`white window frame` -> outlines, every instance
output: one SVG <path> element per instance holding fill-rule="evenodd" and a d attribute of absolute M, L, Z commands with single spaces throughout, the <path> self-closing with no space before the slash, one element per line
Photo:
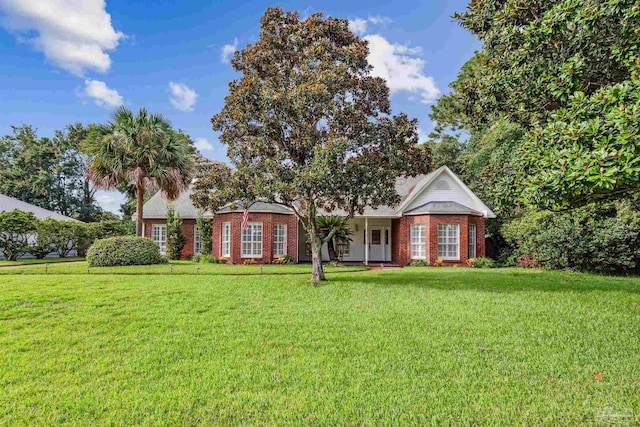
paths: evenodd
<path fill-rule="evenodd" d="M 469 224 L 469 251 L 468 256 L 470 259 L 473 258 L 475 259 L 477 256 L 477 228 L 475 224 Z"/>
<path fill-rule="evenodd" d="M 288 230 L 287 228 L 287 224 L 283 223 L 274 223 L 273 240 L 273 254 L 274 258 L 278 258 L 287 256 L 287 234 Z"/>
<path fill-rule="evenodd" d="M 194 227 L 194 254 L 199 254 L 201 250 L 202 246 L 202 241 L 198 228 L 197 224 L 195 224 Z"/>
<path fill-rule="evenodd" d="M 249 222 L 246 229 L 242 228 L 241 231 L 241 258 L 262 258 L 263 248 L 263 222 Z M 246 250 L 248 246 L 249 250 Z"/>
<path fill-rule="evenodd" d="M 460 260 L 460 224 L 451 224 L 439 223 L 437 226 L 438 250 L 438 258 L 445 260 Z M 455 247 L 455 255 L 452 254 L 452 248 Z M 455 241 L 451 239 L 455 237 Z"/>
<path fill-rule="evenodd" d="M 231 253 L 231 226 L 230 222 L 224 222 L 221 226 L 221 256 L 226 258 L 230 257 Z"/>
<path fill-rule="evenodd" d="M 151 237 L 154 242 L 159 245 L 160 253 L 165 256 L 167 252 L 167 229 L 166 224 L 152 224 Z"/>
<path fill-rule="evenodd" d="M 411 259 L 426 259 L 426 224 L 410 224 L 410 255 Z"/>

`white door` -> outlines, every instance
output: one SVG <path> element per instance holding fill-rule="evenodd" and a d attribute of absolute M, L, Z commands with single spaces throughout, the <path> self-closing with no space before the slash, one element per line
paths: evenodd
<path fill-rule="evenodd" d="M 385 261 L 385 246 L 384 237 L 385 235 L 384 228 L 378 228 L 374 227 L 369 229 L 369 261 Z"/>

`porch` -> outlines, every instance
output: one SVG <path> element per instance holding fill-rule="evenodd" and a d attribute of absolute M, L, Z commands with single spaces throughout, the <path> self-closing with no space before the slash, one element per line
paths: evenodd
<path fill-rule="evenodd" d="M 376 263 L 376 264 L 393 262 L 392 255 L 392 218 L 368 217 L 357 217 L 349 221 L 349 225 L 352 231 L 350 246 L 340 246 L 336 248 L 337 253 L 340 260 L 347 263 L 363 263 L 366 265 Z M 328 250 L 323 246 L 323 260 L 329 260 Z"/>

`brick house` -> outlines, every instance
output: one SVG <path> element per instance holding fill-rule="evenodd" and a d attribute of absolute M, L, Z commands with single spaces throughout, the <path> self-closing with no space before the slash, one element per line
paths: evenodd
<path fill-rule="evenodd" d="M 379 263 L 383 262 L 404 265 L 418 258 L 432 264 L 439 258 L 446 264 L 464 264 L 470 258 L 485 256 L 485 218 L 495 218 L 495 214 L 447 167 L 443 166 L 429 174 L 411 178 L 400 178 L 395 185 L 402 201 L 395 207 L 366 208 L 363 213 L 351 219 L 352 241 L 348 248 L 339 248 L 342 260 L 348 262 Z M 243 211 L 226 206 L 214 214 L 208 212 L 203 215 L 212 221 L 212 256 L 227 258 L 230 262 L 241 263 L 249 258 L 261 263 L 268 263 L 279 257 L 290 255 L 298 262 L 309 261 L 309 253 L 304 230 L 292 211 L 282 206 L 258 201 L 249 208 L 249 223 L 246 229 L 241 228 Z M 158 191 L 144 206 L 143 234 L 158 243 L 162 252 L 166 252 L 166 215 L 167 201 Z M 182 231 L 187 240 L 182 257 L 199 253 L 200 241 L 196 227 L 197 210 L 192 204 L 187 190 L 173 204 L 183 219 Z M 328 259 L 327 250 L 323 247 L 323 258 Z M 331 212 L 338 215 L 344 212 Z"/>

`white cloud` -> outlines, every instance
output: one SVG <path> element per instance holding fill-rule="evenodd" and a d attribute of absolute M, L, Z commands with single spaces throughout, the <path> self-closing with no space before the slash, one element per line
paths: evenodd
<path fill-rule="evenodd" d="M 391 92 L 407 91 L 419 95 L 423 103 L 431 103 L 440 93 L 432 77 L 425 75 L 423 69 L 425 64 L 424 60 L 414 56 L 420 53 L 420 49 L 398 44 L 392 44 L 379 34 L 374 34 L 363 37 L 369 42 L 369 50 L 368 61 L 373 66 L 372 75 L 385 79 Z"/>
<path fill-rule="evenodd" d="M 368 24 L 370 23 L 376 25 L 386 25 L 392 22 L 390 18 L 382 16 L 371 16 L 365 19 L 357 17 L 349 20 L 349 29 L 357 35 L 361 35 L 367 32 Z"/>
<path fill-rule="evenodd" d="M 124 203 L 126 199 L 124 195 L 116 191 L 111 191 L 99 190 L 96 192 L 95 199 L 99 206 L 105 210 L 120 215 L 120 205 Z"/>
<path fill-rule="evenodd" d="M 85 85 L 82 94 L 83 95 L 94 99 L 95 103 L 99 106 L 107 108 L 114 108 L 123 104 L 123 98 L 116 90 L 108 88 L 105 82 L 95 80 L 85 80 Z"/>
<path fill-rule="evenodd" d="M 429 138 L 429 133 L 422 129 L 423 128 L 419 128 L 417 129 L 418 137 L 418 141 L 422 143 L 427 141 L 431 138 Z"/>
<path fill-rule="evenodd" d="M 169 82 L 169 89 L 171 94 L 170 99 L 171 104 L 177 109 L 181 111 L 192 111 L 198 95 L 195 91 L 184 84 L 181 83 Z"/>
<path fill-rule="evenodd" d="M 212 150 L 213 148 L 213 144 L 205 138 L 195 138 L 194 141 L 194 145 L 199 151 Z"/>
<path fill-rule="evenodd" d="M 233 44 L 226 44 L 222 47 L 221 52 L 221 61 L 224 63 L 229 63 L 230 60 L 237 49 L 238 43 L 238 39 L 234 37 L 234 41 Z"/>
<path fill-rule="evenodd" d="M 351 20 L 349 20 L 349 28 L 353 33 L 358 35 L 363 34 L 367 31 L 367 20 L 360 18 L 356 18 Z"/>
<path fill-rule="evenodd" d="M 30 43 L 38 50 L 43 52 L 46 58 L 58 66 L 78 76 L 83 76 L 86 70 L 105 72 L 110 69 L 111 61 L 107 51 L 115 49 L 125 35 L 112 27 L 111 17 L 106 11 L 105 0 L 1 0 L 0 9 L 4 15 L 0 21 L 0 25 L 16 35 L 19 41 Z"/>

